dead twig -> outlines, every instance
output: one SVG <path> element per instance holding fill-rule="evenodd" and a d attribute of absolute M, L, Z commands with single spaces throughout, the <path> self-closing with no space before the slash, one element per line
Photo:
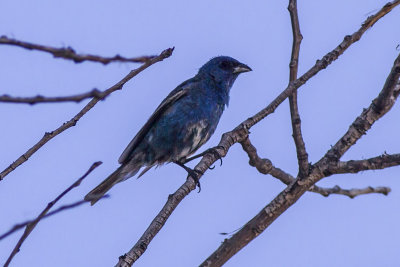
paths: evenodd
<path fill-rule="evenodd" d="M 89 98 L 93 98 L 104 99 L 104 92 L 102 92 L 96 89 L 94 89 L 88 92 L 76 95 L 68 96 L 46 97 L 39 95 L 32 97 L 13 97 L 8 95 L 4 95 L 0 96 L 0 102 L 8 103 L 12 103 L 29 104 L 31 105 L 39 103 L 49 103 L 70 102 L 74 102 L 78 103 L 84 100 Z"/>
<path fill-rule="evenodd" d="M 85 200 L 81 200 L 73 203 L 61 206 L 53 211 L 50 212 L 46 214 L 41 218 L 42 220 L 58 213 L 65 210 L 74 208 L 82 205 L 83 204 L 87 203 L 87 201 Z M 35 222 L 36 219 L 32 219 L 15 225 L 8 231 L 1 235 L 0 236 L 0 241 L 15 232 L 31 223 Z M 104 195 L 101 199 L 110 197 L 108 196 L 110 195 Z"/>
<path fill-rule="evenodd" d="M 111 57 L 104 57 L 96 55 L 88 54 L 79 54 L 75 52 L 75 50 L 70 47 L 64 48 L 56 48 L 48 46 L 40 45 L 9 38 L 3 35 L 4 36 L 0 36 L 0 44 L 16 46 L 30 50 L 35 50 L 44 52 L 52 54 L 56 58 L 61 58 L 74 61 L 76 63 L 80 63 L 86 61 L 97 62 L 106 65 L 112 62 L 126 62 L 141 63 L 145 63 L 158 56 L 145 56 L 128 58 L 118 55 Z"/>
<path fill-rule="evenodd" d="M 285 184 L 288 185 L 294 182 L 297 179 L 279 168 L 275 167 L 269 159 L 261 158 L 258 156 L 256 148 L 252 144 L 249 138 L 248 138 L 241 142 L 241 144 L 243 149 L 247 154 L 249 158 L 249 164 L 257 169 L 260 173 L 265 174 L 269 174 L 274 177 L 281 181 Z M 347 196 L 351 198 L 361 195 L 373 193 L 377 193 L 386 195 L 392 190 L 388 187 L 368 187 L 360 189 L 356 188 L 352 189 L 343 189 L 337 185 L 331 188 L 326 188 L 314 185 L 308 189 L 308 191 L 320 194 L 325 197 L 326 197 L 332 194 L 335 194 Z M 376 164 L 372 164 L 378 167 L 379 163 L 386 167 L 391 163 L 391 166 L 400 165 L 400 156 L 387 158 L 384 164 L 383 160 Z M 355 163 L 355 161 L 350 161 L 354 166 L 364 165 L 366 164 Z M 356 172 L 353 167 L 351 171 L 345 173 Z M 365 166 L 363 170 L 368 170 Z M 351 164 L 342 164 L 348 166 Z"/>
<path fill-rule="evenodd" d="M 103 163 L 99 161 L 92 164 L 92 165 L 85 174 L 76 181 L 59 195 L 52 201 L 48 203 L 46 207 L 38 216 L 38 217 L 26 225 L 25 231 L 17 243 L 7 260 L 3 267 L 8 267 L 13 258 L 20 250 L 20 248 L 23 243 L 39 222 L 58 201 L 74 188 L 80 185 L 83 180 L 96 168 Z"/>

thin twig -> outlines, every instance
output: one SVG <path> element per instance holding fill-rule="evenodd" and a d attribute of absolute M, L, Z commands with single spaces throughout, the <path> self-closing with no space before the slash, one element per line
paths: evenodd
<path fill-rule="evenodd" d="M 295 143 L 296 149 L 299 168 L 299 177 L 305 177 L 308 173 L 309 166 L 308 159 L 308 155 L 306 151 L 305 143 L 302 136 L 300 115 L 299 113 L 297 99 L 298 98 L 297 91 L 294 91 L 292 95 L 289 98 L 289 102 L 293 135 L 292 135 Z M 290 0 L 289 3 L 288 8 L 291 20 L 293 40 L 291 58 L 289 66 L 290 70 L 289 83 L 294 81 L 297 79 L 299 56 L 301 42 L 303 38 L 300 29 L 297 7 L 297 0 Z"/>
<path fill-rule="evenodd" d="M 350 46 L 361 38 L 365 31 L 371 27 L 381 18 L 392 10 L 396 6 L 400 4 L 400 0 L 396 0 L 386 5 L 374 15 L 369 17 L 364 23 L 359 30 L 352 35 L 345 37 L 341 44 L 322 58 L 316 62 L 314 66 L 302 76 L 292 83 L 277 97 L 265 108 L 253 116 L 243 122 L 233 130 L 222 135 L 221 140 L 215 149 L 223 158 L 227 153 L 231 146 L 247 138 L 249 129 L 270 114 L 289 96 L 296 90 L 323 69 L 324 69 L 339 57 Z M 147 247 L 154 237 L 161 229 L 164 225 L 173 211 L 179 204 L 191 191 L 195 189 L 195 183 L 193 179 L 188 179 L 174 194 L 170 195 L 165 205 L 151 223 L 135 245 L 127 253 L 120 257 L 116 266 L 121 267 L 126 267 L 130 266 L 146 251 Z M 231 251 L 225 251 L 229 254 L 224 254 L 224 259 L 218 260 L 221 251 L 219 249 L 204 262 L 201 266 L 220 266 L 241 249 L 241 247 Z M 195 169 L 204 174 L 219 158 L 213 152 L 204 156 L 196 166 Z M 198 177 L 199 179 L 203 176 L 199 173 Z M 286 208 L 293 204 L 291 202 Z M 306 188 L 311 188 L 311 184 Z"/>
<path fill-rule="evenodd" d="M 111 57 L 104 57 L 96 55 L 88 54 L 77 54 L 74 49 L 70 47 L 64 48 L 56 48 L 48 46 L 40 45 L 9 38 L 4 35 L 0 37 L 0 44 L 7 45 L 11 45 L 16 46 L 30 50 L 36 50 L 52 54 L 56 58 L 61 58 L 74 61 L 76 63 L 80 63 L 86 61 L 97 62 L 106 65 L 112 62 L 126 62 L 141 63 L 145 63 L 157 56 L 143 56 L 139 57 L 127 58 L 118 55 Z"/>
<path fill-rule="evenodd" d="M 92 165 L 85 174 L 76 181 L 52 201 L 48 203 L 45 209 L 40 213 L 36 219 L 29 223 L 27 225 L 23 234 L 17 243 L 6 262 L 3 267 L 8 267 L 10 263 L 15 255 L 20 251 L 20 247 L 39 222 L 56 203 L 69 192 L 74 188 L 80 185 L 83 180 L 96 168 L 103 163 L 99 161 L 92 164 Z"/>
<path fill-rule="evenodd" d="M 347 196 L 350 198 L 354 198 L 361 195 L 375 193 L 375 194 L 379 194 L 388 195 L 391 191 L 392 190 L 388 187 L 373 187 L 369 186 L 365 188 L 361 188 L 343 189 L 337 185 L 332 188 L 325 188 L 314 186 L 310 188 L 312 188 L 313 192 L 317 192 L 321 189 L 321 194 L 325 196 L 329 196 L 331 194 L 337 194 Z"/>
<path fill-rule="evenodd" d="M 8 95 L 4 95 L 0 96 L 0 102 L 11 103 L 30 104 L 32 105 L 38 103 L 49 103 L 70 102 L 74 102 L 78 103 L 88 98 L 93 98 L 104 99 L 104 92 L 100 92 L 99 90 L 95 89 L 92 90 L 88 92 L 76 95 L 69 96 L 47 97 L 46 97 L 39 95 L 32 97 L 13 97 Z"/>
<path fill-rule="evenodd" d="M 83 204 L 87 203 L 87 201 L 85 200 L 81 200 L 70 204 L 60 206 L 60 207 L 44 215 L 41 219 L 42 220 L 58 213 L 65 210 L 74 208 L 82 205 Z M 0 236 L 0 241 L 15 232 L 31 223 L 35 222 L 36 219 L 32 219 L 15 225 L 8 231 L 1 235 Z M 100 199 L 108 198 L 109 196 L 110 195 L 105 195 Z"/>
<path fill-rule="evenodd" d="M 73 118 L 66 122 L 56 129 L 50 132 L 46 132 L 42 138 L 33 146 L 9 166 L 4 170 L 0 174 L 0 181 L 7 175 L 29 159 L 32 155 L 50 140 L 64 131 L 76 125 L 79 120 L 101 100 L 100 98 L 94 97 L 83 109 L 76 114 Z M 157 57 L 153 58 L 142 65 L 138 68 L 131 71 L 122 79 L 117 83 L 103 92 L 103 99 L 109 95 L 115 91 L 121 90 L 124 85 L 131 79 L 147 68 L 154 64 L 167 58 L 172 54 L 174 48 L 170 48 L 165 50 Z"/>

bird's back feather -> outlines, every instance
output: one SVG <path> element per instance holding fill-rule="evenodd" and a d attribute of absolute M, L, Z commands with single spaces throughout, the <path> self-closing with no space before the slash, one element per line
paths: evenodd
<path fill-rule="evenodd" d="M 181 87 L 177 87 L 177 89 L 171 92 L 158 107 L 156 110 L 137 134 L 128 145 L 123 152 L 118 160 L 120 164 L 122 164 L 129 160 L 131 155 L 136 147 L 140 143 L 157 120 L 163 113 L 164 111 L 179 99 L 183 97 L 188 91 Z"/>

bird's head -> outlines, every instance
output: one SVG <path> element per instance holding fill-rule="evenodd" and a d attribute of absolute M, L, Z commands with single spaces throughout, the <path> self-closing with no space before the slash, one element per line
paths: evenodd
<path fill-rule="evenodd" d="M 201 67 L 199 71 L 199 75 L 203 75 L 211 77 L 217 84 L 223 87 L 228 91 L 231 87 L 233 83 L 240 73 L 251 71 L 253 70 L 250 67 L 240 62 L 233 58 L 226 56 L 220 56 L 213 58 Z"/>

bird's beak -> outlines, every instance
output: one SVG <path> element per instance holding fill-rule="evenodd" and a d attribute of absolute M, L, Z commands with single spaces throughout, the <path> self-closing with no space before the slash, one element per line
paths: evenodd
<path fill-rule="evenodd" d="M 234 67 L 233 72 L 233 74 L 238 74 L 240 73 L 252 71 L 252 69 L 248 66 L 244 64 L 240 63 L 238 66 Z"/>

